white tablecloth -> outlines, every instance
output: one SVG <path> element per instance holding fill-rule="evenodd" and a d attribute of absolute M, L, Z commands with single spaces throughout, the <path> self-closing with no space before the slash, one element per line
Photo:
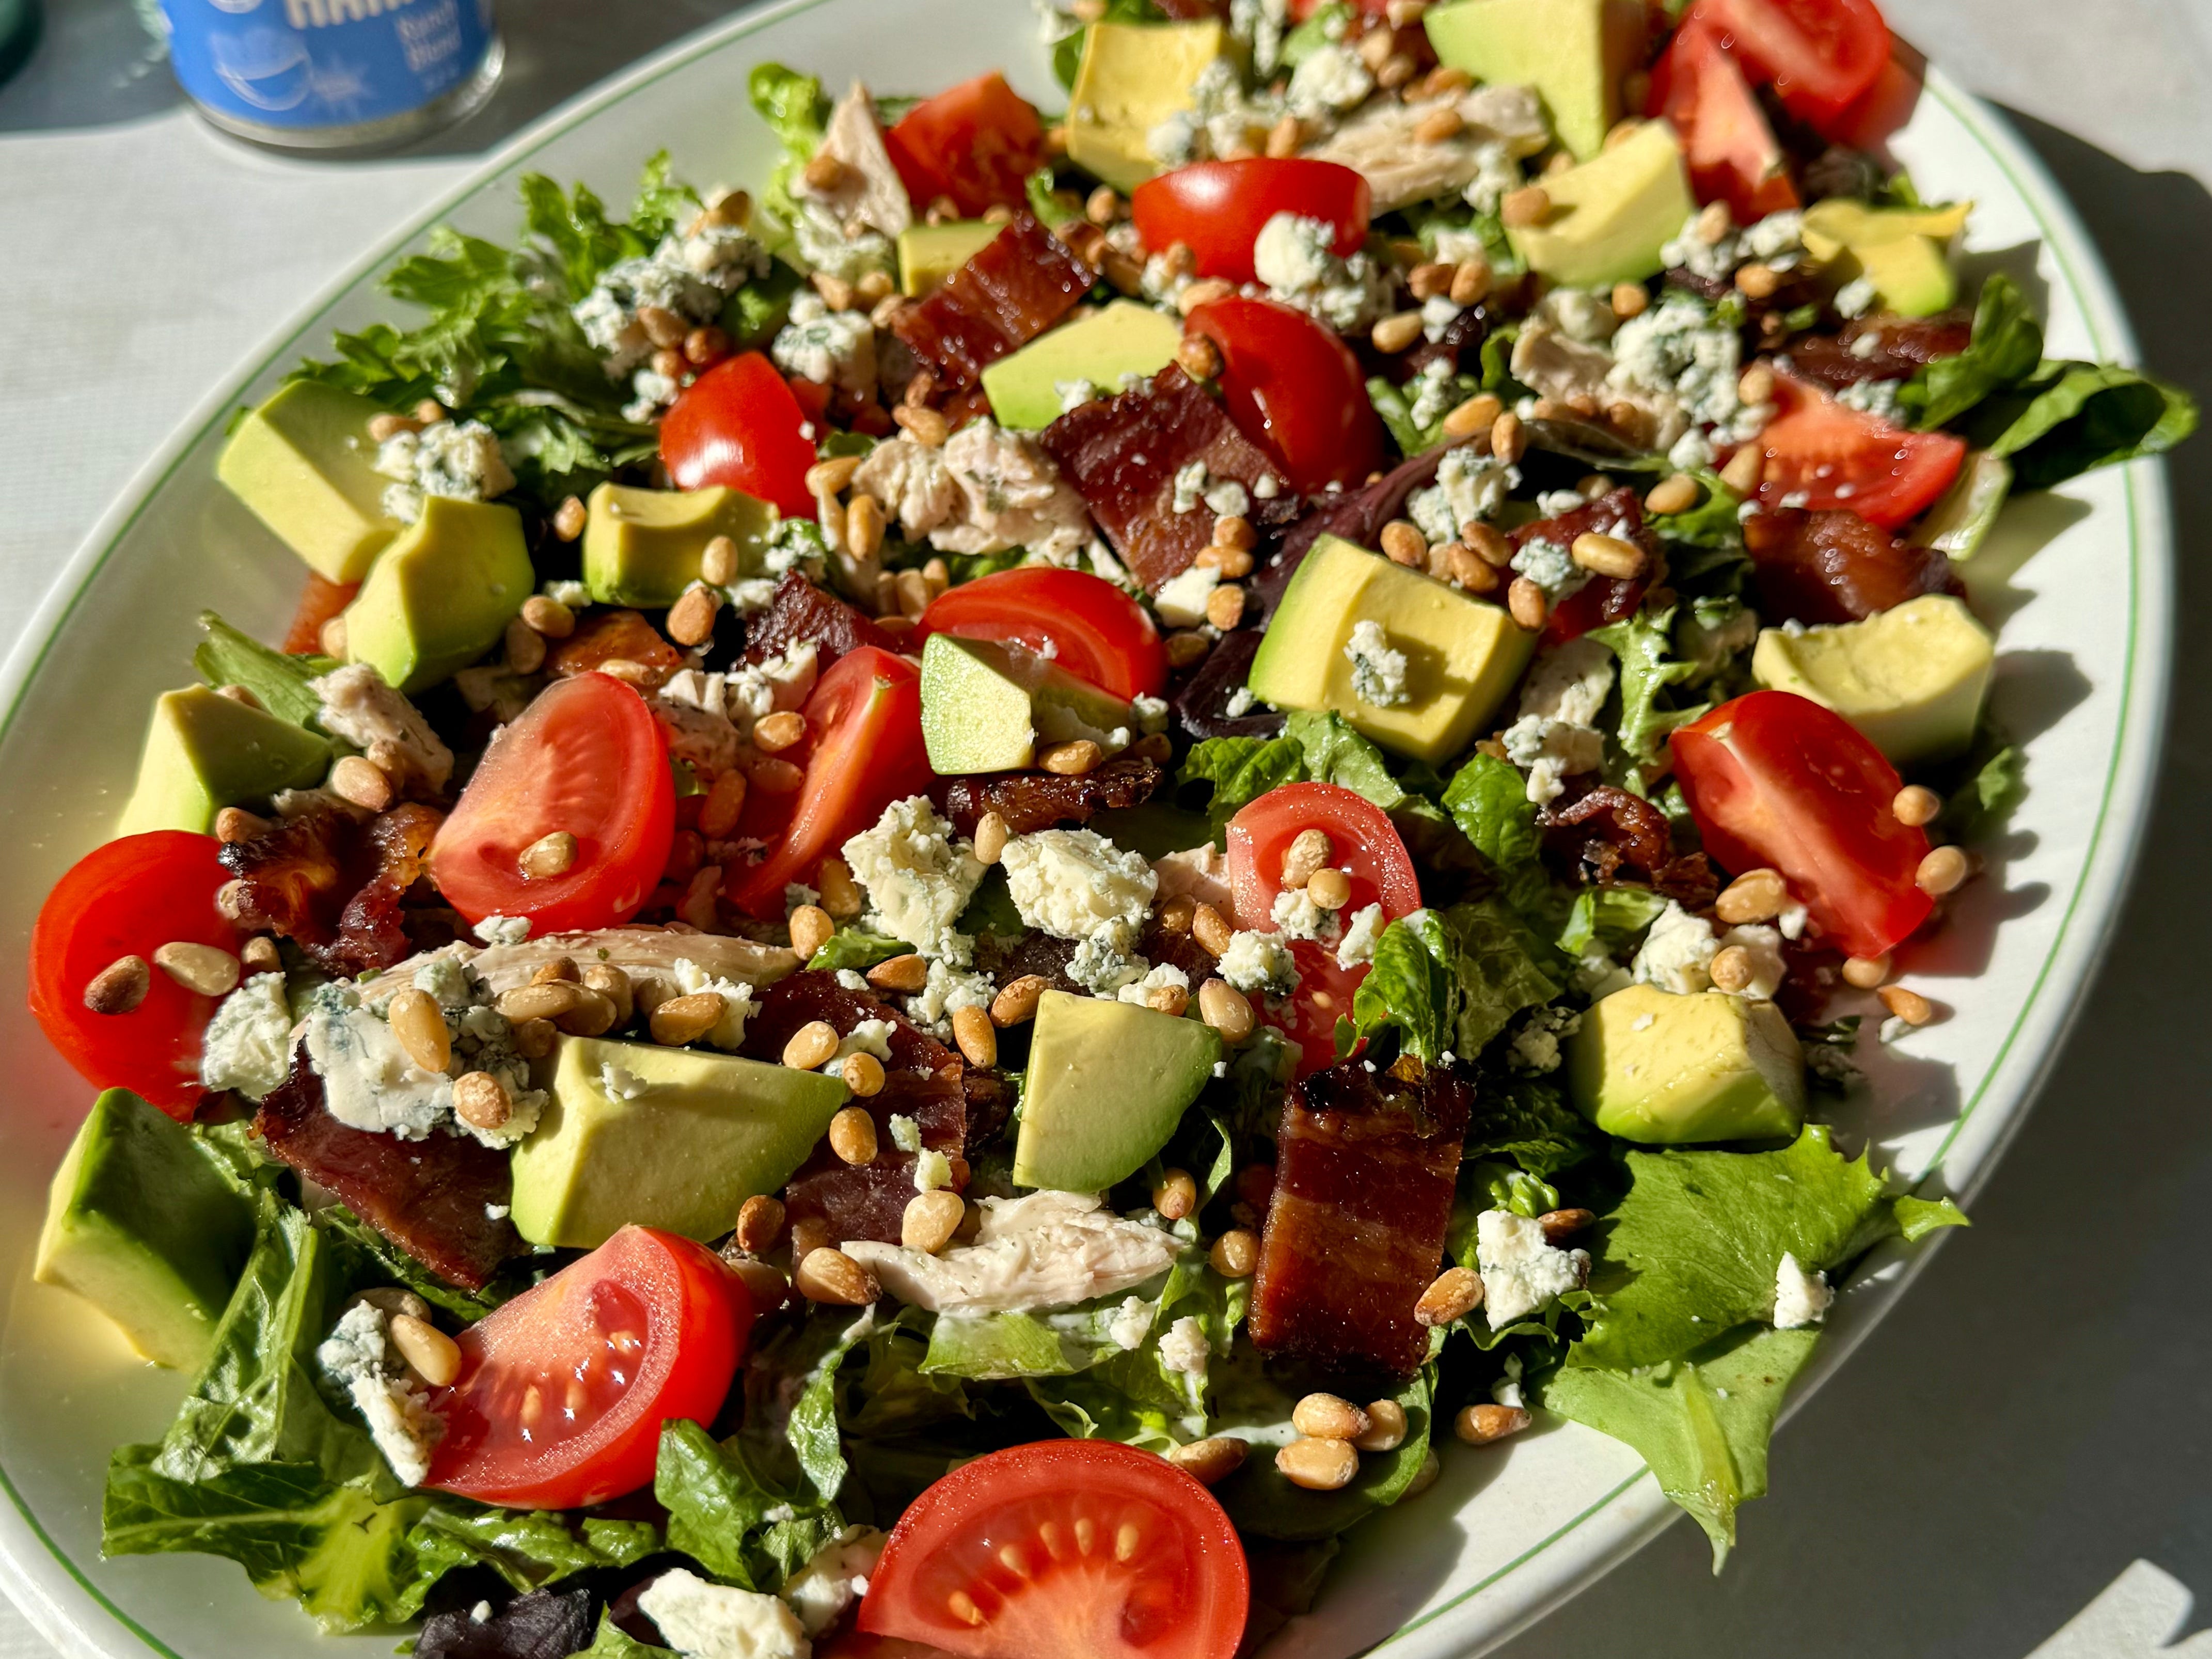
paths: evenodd
<path fill-rule="evenodd" d="M 2033 1649 L 2139 1555 L 2212 1592 L 2212 1508 L 2204 1378 L 2212 1372 L 2203 1262 L 2212 1200 L 2211 1042 L 2202 1005 L 2212 698 L 2184 639 L 2167 789 L 2121 942 L 2037 1114 L 1959 1237 L 1896 1314 L 1776 1447 L 1773 1497 L 1743 1512 L 1744 1548 L 1717 1583 L 1697 1530 L 1683 1526 L 1508 1649 L 1514 1656 L 1942 1655 L 2012 1659 Z M 220 377 L 377 237 L 465 172 L 482 150 L 605 72 L 732 8 L 710 0 L 503 0 L 512 51 L 508 82 L 486 111 L 422 153 L 367 163 L 271 158 L 214 137 L 179 109 L 125 0 L 48 0 L 48 37 L 26 73 L 0 94 L 0 650 L 12 644 L 56 568 L 159 441 Z M 2212 392 L 2212 349 L 2203 321 L 2212 232 L 2212 4 L 2206 0 L 1893 0 L 1893 22 L 1968 86 L 2019 112 L 2114 264 L 2154 367 Z M 2206 615 L 2207 580 L 2186 556 L 2212 527 L 2203 440 L 2176 471 L 2185 617 Z M 0 1659 L 45 1655 L 40 1640 L 0 1602 Z"/>

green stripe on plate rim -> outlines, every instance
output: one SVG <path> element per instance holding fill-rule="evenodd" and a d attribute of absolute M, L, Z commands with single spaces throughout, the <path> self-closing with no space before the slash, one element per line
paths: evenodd
<path fill-rule="evenodd" d="M 252 368 L 234 379 L 231 396 L 296 350 L 336 299 L 381 267 L 459 204 L 483 192 L 499 175 L 536 154 L 601 110 L 625 101 L 698 59 L 783 18 L 808 11 L 830 0 L 788 0 L 674 51 L 665 60 L 622 88 L 587 99 L 487 164 L 486 173 L 457 186 L 403 229 L 381 242 L 332 283 L 301 324 L 267 347 Z M 1985 1095 L 2038 1004 L 2075 917 L 2103 837 L 2133 704 L 2139 547 L 2136 465 L 2124 470 L 2128 515 L 2130 595 L 2120 710 L 2100 804 L 2078 879 L 2045 960 L 2009 1031 L 1921 1178 L 1933 1175 Z M 78 580 L 69 602 L 50 624 L 0 719 L 0 743 L 11 731 L 25 694 L 95 578 L 166 483 L 224 416 L 216 412 L 182 441 L 166 468 L 139 489 L 139 499 Z M 2096 314 L 2085 302 L 2087 290 L 2039 198 L 1985 130 L 1987 117 L 1974 100 L 1956 98 L 1938 82 L 1924 88 L 1960 121 L 2027 204 L 2060 269 L 2101 360 L 2106 350 Z M 1384 1647 L 1450 1613 L 1572 1534 L 1650 1474 L 1647 1468 L 1632 1476 L 1523 1553 L 1449 1601 L 1421 1613 L 1376 1646 Z M 91 1600 L 162 1659 L 183 1658 L 115 1603 L 47 1532 L 2 1466 L 0 1488 L 33 1534 Z"/>

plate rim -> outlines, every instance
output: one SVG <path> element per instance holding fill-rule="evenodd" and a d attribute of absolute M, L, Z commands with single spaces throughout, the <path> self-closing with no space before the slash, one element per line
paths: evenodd
<path fill-rule="evenodd" d="M 2152 781 L 2171 698 L 2175 549 L 2165 462 L 2148 456 L 2123 465 L 2132 594 L 2111 763 L 2078 878 L 2045 957 L 2005 1037 L 1915 1186 L 1939 1179 L 1950 1149 L 1994 1091 L 2008 1111 L 1956 1196 L 1970 1199 L 1986 1182 L 2038 1099 L 2113 939 L 2151 816 Z M 690 63 L 788 17 L 850 0 L 774 0 L 698 29 L 580 93 L 523 129 L 335 273 L 228 370 L 134 472 L 62 566 L 0 665 L 0 740 L 12 730 L 25 696 L 99 573 L 186 457 L 237 404 L 246 387 L 299 348 L 330 308 L 509 169 L 609 108 Z M 1989 155 L 2028 209 L 2081 310 L 2100 360 L 2139 363 L 2136 337 L 2102 258 L 2057 180 L 2001 112 L 1929 63 L 1923 86 Z M 70 1659 L 125 1659 L 148 1649 L 169 1659 L 183 1657 L 109 1597 L 50 1535 L 2 1465 L 0 1485 L 14 1513 L 0 1515 L 0 1584 L 41 1636 Z M 1435 1626 L 1602 1517 L 1615 1536 L 1577 1560 L 1553 1556 L 1565 1568 L 1463 1652 L 1484 1653 L 1509 1640 L 1627 1559 L 1680 1517 L 1644 1468 L 1481 1581 L 1418 1615 L 1367 1650 L 1379 1652 Z M 1887 1273 L 1881 1305 L 1832 1340 L 1788 1401 L 1782 1420 L 1791 1419 L 1864 1339 L 1944 1241 L 1940 1233 L 1911 1250 L 1886 1244 L 1860 1265 L 1853 1280 Z M 40 1572 L 51 1561 L 70 1582 L 65 1587 Z M 112 1641 L 118 1624 L 143 1648 Z M 2067 994 L 2055 1012 L 2045 1008 L 2055 985 Z"/>

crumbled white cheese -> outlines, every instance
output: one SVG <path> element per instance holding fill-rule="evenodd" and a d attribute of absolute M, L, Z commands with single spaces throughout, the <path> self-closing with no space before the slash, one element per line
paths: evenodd
<path fill-rule="evenodd" d="M 903 1114 L 892 1114 L 889 1120 L 889 1132 L 894 1147 L 900 1152 L 912 1153 L 920 1152 L 922 1145 L 917 1119 Z"/>
<path fill-rule="evenodd" d="M 1623 323 L 1613 342 L 1615 362 L 1607 383 L 1625 393 L 1662 394 L 1673 398 L 1690 422 L 1730 441 L 1746 441 L 1762 429 L 1772 414 L 1772 404 L 1744 405 L 1738 391 L 1741 370 L 1741 339 L 1736 329 L 1714 316 L 1710 307 L 1692 295 L 1670 291 L 1655 306 Z"/>
<path fill-rule="evenodd" d="M 808 1637 L 819 1636 L 868 1591 L 869 1578 L 874 1574 L 889 1535 L 872 1527 L 856 1525 L 845 1528 L 785 1583 L 778 1595 L 797 1615 Z"/>
<path fill-rule="evenodd" d="M 1211 1353 L 1210 1346 L 1203 1322 L 1193 1316 L 1178 1318 L 1159 1340 L 1159 1352 L 1162 1364 L 1170 1370 L 1202 1379 L 1206 1374 Z"/>
<path fill-rule="evenodd" d="M 1553 1005 L 1533 1010 L 1512 1038 L 1509 1048 L 1509 1060 L 1516 1071 L 1544 1075 L 1557 1070 L 1562 1060 L 1560 1040 L 1579 1030 L 1582 1015 L 1572 1010 Z"/>
<path fill-rule="evenodd" d="M 1152 866 L 1140 854 L 1120 848 L 1093 830 L 1048 830 L 1010 838 L 1001 855 L 1012 897 L 1023 922 L 1060 938 L 1080 941 L 1097 938 L 1123 953 L 1133 948 L 1148 913 L 1158 881 Z"/>
<path fill-rule="evenodd" d="M 403 1485 L 418 1487 L 428 1477 L 430 1455 L 443 1431 L 443 1421 L 429 1407 L 422 1388 L 412 1379 L 388 1340 L 388 1318 L 383 1310 L 366 1301 L 349 1307 L 316 1351 L 317 1363 L 331 1381 L 350 1398 L 365 1421 L 375 1444 Z"/>
<path fill-rule="evenodd" d="M 1202 458 L 1190 461 L 1178 470 L 1174 477 L 1171 511 L 1179 515 L 1190 514 L 1199 506 L 1208 486 L 1209 474 L 1206 464 Z"/>
<path fill-rule="evenodd" d="M 683 1568 L 673 1568 L 656 1577 L 637 1597 L 637 1609 L 649 1618 L 665 1642 L 687 1659 L 808 1659 L 811 1645 L 799 1616 L 775 1595 L 713 1583 Z"/>
<path fill-rule="evenodd" d="M 883 1019 L 863 1019 L 840 1040 L 836 1058 L 842 1059 L 857 1053 L 866 1053 L 884 1062 L 891 1059 L 890 1040 L 898 1028 L 890 1021 Z"/>
<path fill-rule="evenodd" d="M 1398 708 L 1411 700 L 1407 684 L 1408 659 L 1406 653 L 1391 647 L 1381 625 L 1370 618 L 1355 623 L 1342 653 L 1352 665 L 1353 695 L 1364 703 L 1377 708 Z"/>
<path fill-rule="evenodd" d="M 1692 994 L 1711 988 L 1709 965 L 1721 946 L 1711 924 L 1671 900 L 1651 926 L 1632 965 L 1632 980 L 1679 994 Z"/>
<path fill-rule="evenodd" d="M 1114 998 L 1125 987 L 1139 982 L 1148 969 L 1143 958 L 1132 956 L 1109 934 L 1101 933 L 1081 940 L 1066 968 L 1066 975 L 1097 996 Z"/>
<path fill-rule="evenodd" d="M 1288 938 L 1310 940 L 1321 939 L 1325 933 L 1334 933 L 1337 924 L 1336 914 L 1319 907 L 1304 888 L 1279 891 L 1271 906 L 1271 918 L 1277 930 Z"/>
<path fill-rule="evenodd" d="M 1232 692 L 1224 707 L 1224 713 L 1229 719 L 1239 719 L 1249 714 L 1257 705 L 1258 700 L 1249 686 L 1239 686 Z"/>
<path fill-rule="evenodd" d="M 1188 994 L 1191 989 L 1188 975 L 1182 969 L 1170 963 L 1162 963 L 1150 967 L 1141 978 L 1117 988 L 1116 996 L 1120 1001 L 1144 1005 L 1152 992 L 1167 989 L 1178 990 Z"/>
<path fill-rule="evenodd" d="M 199 1071 L 202 1085 L 212 1091 L 234 1091 L 257 1103 L 282 1085 L 289 1073 L 292 1022 L 283 973 L 270 972 L 250 976 L 219 1004 L 204 1035 Z"/>
<path fill-rule="evenodd" d="M 1232 987 L 1249 994 L 1263 994 L 1281 997 L 1293 994 L 1299 978 L 1292 955 L 1279 934 L 1241 930 L 1233 933 L 1218 963 L 1221 975 Z"/>
<path fill-rule="evenodd" d="M 1334 250 L 1338 233 L 1333 222 L 1282 212 L 1272 216 L 1255 238 L 1253 252 L 1255 274 L 1273 300 L 1305 310 L 1341 333 L 1356 332 L 1371 325 L 1389 302 L 1389 288 L 1364 250 L 1340 258 Z"/>
<path fill-rule="evenodd" d="M 1569 549 L 1544 537 L 1533 537 L 1517 549 L 1509 564 L 1516 574 L 1526 576 L 1543 590 L 1549 604 L 1554 605 L 1579 590 L 1589 580 L 1590 573 L 1574 562 Z"/>
<path fill-rule="evenodd" d="M 1874 308 L 1879 297 L 1878 289 L 1869 278 L 1861 276 L 1844 284 L 1835 294 L 1832 303 L 1837 313 L 1847 319 L 1856 319 Z"/>
<path fill-rule="evenodd" d="M 1206 603 L 1222 579 L 1218 566 L 1193 564 L 1164 584 L 1153 596 L 1153 602 L 1161 621 L 1172 629 L 1196 628 L 1206 623 Z"/>
<path fill-rule="evenodd" d="M 531 936 L 532 924 L 528 918 L 490 915 L 474 924 L 473 932 L 477 939 L 488 946 L 514 945 L 526 942 Z"/>
<path fill-rule="evenodd" d="M 1753 971 L 1750 981 L 1733 993 L 1751 1000 L 1769 1000 L 1775 996 L 1787 974 L 1787 965 L 1782 951 L 1783 934 L 1773 926 L 1754 924 L 1733 927 L 1717 941 L 1721 949 L 1734 947 L 1742 951 Z"/>
<path fill-rule="evenodd" d="M 1333 41 L 1308 52 L 1293 72 L 1285 94 L 1291 112 L 1304 118 L 1326 118 L 1360 105 L 1374 88 L 1374 78 L 1354 48 Z"/>
<path fill-rule="evenodd" d="M 1150 1332 L 1154 1313 L 1154 1307 L 1138 1296 L 1131 1296 L 1125 1298 L 1109 1325 L 1109 1334 L 1118 1346 L 1126 1351 L 1133 1351 L 1140 1346 Z"/>
<path fill-rule="evenodd" d="M 1343 935 L 1338 945 L 1337 957 L 1340 967 L 1347 969 L 1373 961 L 1376 946 L 1388 922 L 1379 903 L 1371 903 L 1353 913 L 1345 923 Z"/>
<path fill-rule="evenodd" d="M 1589 1261 L 1587 1250 L 1563 1250 L 1549 1244 L 1538 1221 L 1503 1209 L 1484 1211 L 1477 1218 L 1477 1264 L 1485 1290 L 1484 1304 L 1490 1328 L 1495 1332 L 1543 1308 L 1559 1295 L 1580 1287 L 1586 1279 Z"/>
<path fill-rule="evenodd" d="M 742 1045 L 745 1022 L 757 1009 L 750 986 L 715 975 L 691 958 L 678 958 L 672 970 L 680 994 L 687 995 L 711 992 L 723 996 L 726 1009 L 720 1020 L 704 1035 L 703 1042 L 725 1051 L 734 1051 Z"/>
<path fill-rule="evenodd" d="M 969 960 L 973 941 L 953 927 L 983 878 L 985 867 L 974 855 L 971 844 L 955 836 L 951 824 L 938 815 L 926 796 L 915 795 L 891 804 L 872 829 L 848 841 L 841 849 L 855 880 L 866 890 L 872 908 L 866 924 L 914 945 L 921 953 L 963 967 Z"/>
<path fill-rule="evenodd" d="M 878 365 L 875 331 L 866 311 L 834 311 L 815 293 L 804 289 L 792 301 L 787 325 L 777 333 L 770 345 L 770 356 L 783 374 L 848 392 L 857 398 L 872 398 L 877 387 Z"/>
<path fill-rule="evenodd" d="M 1520 717 L 1501 734 L 1508 761 L 1528 774 L 1525 797 L 1534 804 L 1545 805 L 1562 793 L 1565 776 L 1597 769 L 1603 762 L 1602 734 L 1587 726 L 1534 714 Z"/>
<path fill-rule="evenodd" d="M 1586 635 L 1541 653 L 1523 681 L 1517 713 L 1523 716 L 1536 715 L 1589 727 L 1595 723 L 1613 684 L 1615 657 L 1602 643 Z"/>
<path fill-rule="evenodd" d="M 951 1187 L 953 1183 L 950 1159 L 940 1149 L 924 1148 L 917 1155 L 912 1182 L 917 1193 L 927 1193 Z"/>
<path fill-rule="evenodd" d="M 1018 1199 L 983 1198 L 981 1223 L 975 1242 L 935 1255 L 865 1239 L 846 1242 L 845 1251 L 874 1272 L 885 1291 L 903 1302 L 939 1313 L 1045 1312 L 1129 1291 L 1170 1266 L 1183 1247 L 1173 1234 L 1156 1226 L 1123 1219 L 1103 1209 L 1099 1197 L 1046 1189 Z"/>
<path fill-rule="evenodd" d="M 1778 1267 L 1773 1325 L 1779 1329 L 1801 1328 L 1820 1323 L 1832 1302 L 1833 1293 L 1821 1272 L 1808 1272 L 1790 1251 L 1784 1254 Z"/>
<path fill-rule="evenodd" d="M 941 957 L 930 960 L 924 988 L 906 1000 L 906 1012 L 912 1021 L 941 1036 L 949 1036 L 951 1014 L 963 1007 L 988 1007 L 996 994 L 996 985 L 988 975 L 957 969 Z"/>
<path fill-rule="evenodd" d="M 516 477 L 504 459 L 498 436 L 481 422 L 439 421 L 418 430 L 401 430 L 380 444 L 374 465 L 375 471 L 396 481 L 383 492 L 381 505 L 386 515 L 411 525 L 419 520 L 424 497 L 433 495 L 467 501 L 489 501 L 514 488 Z"/>

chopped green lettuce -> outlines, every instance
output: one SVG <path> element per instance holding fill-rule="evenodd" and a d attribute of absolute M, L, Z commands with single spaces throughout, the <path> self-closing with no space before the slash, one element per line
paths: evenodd
<path fill-rule="evenodd" d="M 1203 740 L 1191 749 L 1178 775 L 1179 785 L 1210 784 L 1213 789 L 1205 808 L 1215 840 L 1220 840 L 1228 820 L 1257 797 L 1286 783 L 1323 781 L 1347 787 L 1390 814 L 1404 833 L 1443 828 L 1444 816 L 1431 800 L 1409 789 L 1391 773 L 1379 749 L 1333 712 L 1292 711 L 1286 716 L 1284 734 L 1273 738 L 1224 738 Z"/>
<path fill-rule="evenodd" d="M 317 726 L 321 701 L 309 685 L 312 681 L 336 671 L 341 665 L 336 659 L 318 655 L 289 655 L 266 646 L 236 629 L 211 611 L 200 613 L 199 622 L 206 637 L 194 651 L 193 665 L 210 686 L 239 685 L 252 692 L 264 708 L 281 720 L 303 726 Z"/>
<path fill-rule="evenodd" d="M 1350 1024 L 1356 1036 L 1370 1038 L 1387 1030 L 1395 1032 L 1400 1049 L 1430 1065 L 1443 1063 L 1447 1052 L 1472 1059 L 1523 1009 L 1548 1002 L 1560 994 L 1564 984 L 1553 972 L 1553 955 L 1510 911 L 1494 901 L 1483 900 L 1439 911 L 1424 909 L 1389 924 L 1378 941 L 1371 969 L 1355 994 Z"/>
<path fill-rule="evenodd" d="M 1541 837 L 1537 826 L 1537 806 L 1527 799 L 1527 783 L 1522 774 L 1507 762 L 1480 752 L 1471 756 L 1443 791 L 1443 807 L 1489 867 L 1507 902 L 1525 915 L 1540 915 L 1553 908 L 1553 884 L 1540 860 Z"/>
<path fill-rule="evenodd" d="M 1429 1454 L 1436 1369 L 1433 1360 L 1392 1395 L 1407 1416 L 1407 1435 L 1396 1449 L 1363 1455 L 1352 1483 L 1336 1492 L 1314 1492 L 1293 1486 L 1276 1466 L 1273 1450 L 1291 1437 L 1290 1417 L 1297 1398 L 1265 1373 L 1247 1345 L 1240 1345 L 1231 1359 L 1218 1365 L 1219 1402 L 1212 1430 L 1252 1439 L 1252 1450 L 1240 1468 L 1215 1488 L 1215 1494 L 1240 1529 L 1256 1537 L 1290 1541 L 1315 1541 L 1340 1534 L 1372 1513 L 1398 1502 L 1416 1479 Z"/>
<path fill-rule="evenodd" d="M 2044 330 L 2012 277 L 1995 272 L 1985 279 L 1978 297 L 1968 348 L 1959 355 L 1931 361 L 1899 390 L 1899 408 L 1915 412 L 1921 428 L 1931 429 L 1949 425 L 1994 393 L 2021 383 L 2033 373 L 2042 360 Z"/>
<path fill-rule="evenodd" d="M 1619 661 L 1621 719 L 1617 736 L 1622 750 L 1635 761 L 1656 762 L 1664 751 L 1668 733 L 1705 713 L 1711 705 L 1705 702 L 1682 708 L 1674 708 L 1667 688 L 1690 680 L 1697 672 L 1697 665 L 1674 656 L 1673 624 L 1676 608 L 1671 605 L 1661 611 L 1642 611 L 1621 621 L 1590 631 L 1590 636 L 1611 648 Z"/>

